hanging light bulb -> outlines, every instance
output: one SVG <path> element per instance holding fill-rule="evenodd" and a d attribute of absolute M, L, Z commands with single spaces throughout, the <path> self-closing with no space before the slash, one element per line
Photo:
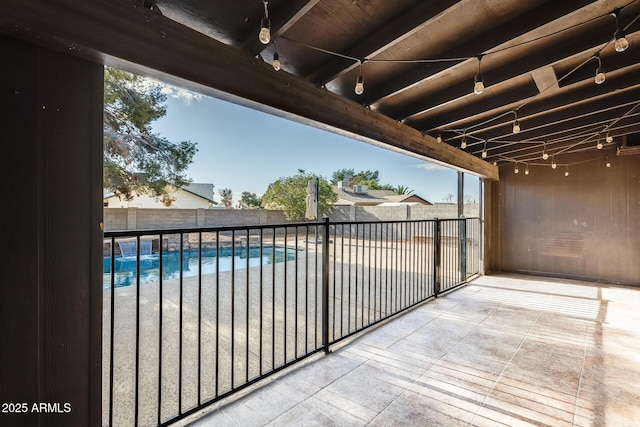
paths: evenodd
<path fill-rule="evenodd" d="M 515 165 L 514 173 L 517 174 L 519 173 L 518 162 L 516 162 Z"/>
<path fill-rule="evenodd" d="M 601 135 L 599 134 L 597 143 L 596 148 L 600 150 L 601 149 L 603 148 L 603 144 L 601 140 Z"/>
<path fill-rule="evenodd" d="M 609 168 L 611 167 L 611 163 L 608 156 L 606 156 L 606 167 Z"/>
<path fill-rule="evenodd" d="M 615 40 L 614 47 L 617 52 L 623 52 L 629 47 L 629 43 L 625 36 L 624 30 L 620 27 L 619 16 L 620 8 L 615 8 L 613 14 L 616 21 L 616 25 Z"/>
<path fill-rule="evenodd" d="M 277 51 L 275 51 L 273 59 L 272 67 L 273 65 L 274 70 L 278 71 L 281 69 L 281 65 Z"/>
<path fill-rule="evenodd" d="M 364 82 L 362 74 L 363 61 L 360 61 L 360 72 L 357 78 L 356 83 L 354 90 L 357 95 L 362 95 L 364 92 Z"/>
<path fill-rule="evenodd" d="M 565 170 L 564 174 L 565 176 L 569 176 L 569 174 L 568 165 L 565 166 Z"/>
<path fill-rule="evenodd" d="M 480 67 L 482 56 L 483 55 L 479 55 L 478 58 L 478 71 L 475 77 L 474 78 L 474 93 L 477 94 L 482 94 L 484 90 L 484 85 L 482 77 L 480 73 Z"/>
<path fill-rule="evenodd" d="M 513 125 L 513 132 L 514 134 L 519 133 L 521 129 L 516 110 L 513 111 L 515 118 Z"/>
<path fill-rule="evenodd" d="M 270 42 L 271 38 L 270 29 L 270 21 L 268 17 L 268 0 L 263 0 L 264 8 L 265 12 L 264 16 L 261 21 L 261 28 L 259 34 L 259 38 L 260 42 L 266 45 Z"/>
<path fill-rule="evenodd" d="M 436 139 L 437 144 L 438 143 L 442 143 L 443 141 L 443 140 L 440 134 L 439 133 Z"/>
<path fill-rule="evenodd" d="M 557 164 L 556 164 L 554 159 L 552 155 L 552 163 L 551 165 L 552 169 L 556 169 L 557 168 Z"/>
<path fill-rule="evenodd" d="M 599 53 L 597 53 L 593 56 L 598 60 L 598 66 L 596 70 L 595 81 L 596 84 L 601 84 L 605 82 L 606 77 L 602 69 L 601 59 L 600 58 Z"/>
<path fill-rule="evenodd" d="M 543 149 L 542 158 L 543 160 L 547 160 L 549 156 L 548 155 L 546 151 L 546 141 L 543 145 Z"/>
<path fill-rule="evenodd" d="M 487 142 L 485 139 L 483 150 L 481 156 L 482 158 L 486 158 L 488 153 L 487 152 L 487 147 L 486 149 Z"/>
<path fill-rule="evenodd" d="M 498 165 L 497 161 L 494 160 L 493 162 L 493 166 L 497 166 Z"/>
<path fill-rule="evenodd" d="M 607 132 L 605 140 L 608 144 L 609 143 L 613 142 L 613 137 L 608 133 L 610 132 Z"/>
<path fill-rule="evenodd" d="M 528 164 L 526 164 L 525 173 L 524 171 L 525 175 L 529 175 L 529 171 Z"/>
<path fill-rule="evenodd" d="M 461 149 L 466 149 L 467 145 L 466 135 L 463 134 L 463 137 L 461 143 Z"/>

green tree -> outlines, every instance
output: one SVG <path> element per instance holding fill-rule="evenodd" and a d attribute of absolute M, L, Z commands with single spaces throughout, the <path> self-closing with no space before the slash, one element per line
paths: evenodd
<path fill-rule="evenodd" d="M 232 205 L 233 194 L 231 189 L 229 188 L 224 188 L 219 190 L 219 194 L 221 197 L 221 202 L 225 207 L 226 209 L 230 209 Z"/>
<path fill-rule="evenodd" d="M 263 197 L 266 209 L 283 209 L 288 220 L 303 220 L 306 212 L 306 195 L 308 180 L 319 178 L 319 210 L 321 215 L 329 209 L 337 200 L 337 196 L 333 191 L 328 181 L 322 177 L 312 173 L 307 173 L 303 170 L 299 170 L 297 174 L 292 176 L 279 178 L 277 181 L 270 185 Z"/>
<path fill-rule="evenodd" d="M 408 195 L 413 193 L 413 190 L 410 190 L 407 186 L 399 185 L 393 190 L 399 195 Z"/>
<path fill-rule="evenodd" d="M 262 205 L 262 197 L 258 197 L 255 193 L 244 191 L 243 193 L 242 191 L 241 201 L 246 205 L 251 208 L 260 208 Z"/>
<path fill-rule="evenodd" d="M 196 144 L 189 141 L 175 143 L 171 142 L 152 131 L 151 123 L 166 114 L 166 95 L 162 93 L 160 85 L 151 85 L 141 77 L 124 71 L 106 67 L 104 74 L 104 118 L 103 122 L 104 150 L 103 187 L 128 200 L 136 194 L 145 194 L 170 204 L 170 193 L 176 188 L 184 186 L 190 182 L 185 172 L 197 150 Z"/>

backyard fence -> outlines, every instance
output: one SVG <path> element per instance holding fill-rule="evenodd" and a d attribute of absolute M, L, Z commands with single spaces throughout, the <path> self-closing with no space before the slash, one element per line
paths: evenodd
<path fill-rule="evenodd" d="M 105 233 L 104 252 L 104 271 L 103 424 L 111 426 L 130 425 L 168 425 L 263 378 L 318 352 L 328 352 L 330 345 L 465 282 L 479 267 L 480 221 L 473 219 L 366 222 L 318 222 L 236 227 L 116 232 Z"/>

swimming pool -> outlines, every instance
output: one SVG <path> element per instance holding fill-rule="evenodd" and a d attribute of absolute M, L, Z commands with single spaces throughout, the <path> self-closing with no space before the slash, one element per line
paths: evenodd
<path fill-rule="evenodd" d="M 242 248 L 236 248 L 232 254 L 232 248 L 219 248 L 219 261 L 216 249 L 202 249 L 202 274 L 212 274 L 218 272 L 231 271 L 232 266 L 237 270 L 265 265 L 283 262 L 285 258 L 285 247 L 272 247 L 264 247 L 260 256 L 260 247 Z M 122 287 L 131 285 L 136 283 L 136 257 L 115 257 L 114 276 L 115 287 Z M 159 282 L 159 253 L 148 255 L 142 255 L 140 259 L 140 284 Z M 180 255 L 178 251 L 163 252 L 163 280 L 179 279 L 180 275 Z M 198 249 L 183 250 L 182 263 L 182 277 L 188 277 L 198 276 L 200 271 Z M 105 257 L 103 263 L 103 289 L 109 289 L 111 284 L 111 257 Z M 296 248 L 286 248 L 286 261 L 296 260 Z"/>

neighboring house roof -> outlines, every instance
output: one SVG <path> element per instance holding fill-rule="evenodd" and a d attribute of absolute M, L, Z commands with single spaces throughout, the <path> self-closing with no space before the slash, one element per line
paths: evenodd
<path fill-rule="evenodd" d="M 395 192 L 391 190 L 369 190 L 364 194 L 354 192 L 352 188 L 339 188 L 335 186 L 332 188 L 339 198 L 335 205 L 348 205 L 371 206 L 380 205 L 384 203 L 419 203 L 425 205 L 431 205 L 431 203 L 424 199 L 414 194 L 399 195 Z"/>
<path fill-rule="evenodd" d="M 213 200 L 214 190 L 214 184 L 208 183 L 192 183 L 182 187 L 182 189 L 193 194 L 201 197 L 205 199 L 216 206 L 218 203 Z"/>
<path fill-rule="evenodd" d="M 214 184 L 200 183 L 192 183 L 181 188 L 182 190 L 199 197 L 204 199 L 214 205 L 219 204 L 213 200 L 214 188 Z M 115 194 L 107 189 L 103 189 L 103 199 L 107 199 L 115 196 Z"/>

